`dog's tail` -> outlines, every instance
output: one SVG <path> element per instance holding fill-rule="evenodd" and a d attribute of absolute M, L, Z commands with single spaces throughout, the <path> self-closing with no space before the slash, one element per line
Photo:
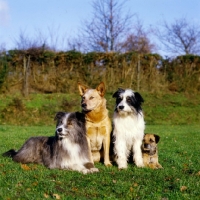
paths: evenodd
<path fill-rule="evenodd" d="M 13 149 L 10 149 L 10 150 L 2 154 L 2 156 L 7 157 L 14 157 L 17 153 L 18 152 Z"/>

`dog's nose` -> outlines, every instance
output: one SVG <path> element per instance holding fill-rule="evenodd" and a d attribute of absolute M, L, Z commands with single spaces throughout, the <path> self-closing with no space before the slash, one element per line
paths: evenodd
<path fill-rule="evenodd" d="M 57 131 L 57 132 L 61 133 L 59 132 L 62 132 L 62 128 L 58 128 Z"/>
<path fill-rule="evenodd" d="M 150 145 L 148 144 L 144 144 L 144 148 L 150 149 L 148 148 L 150 148 Z"/>
<path fill-rule="evenodd" d="M 86 103 L 82 103 L 81 107 L 82 106 L 84 108 L 88 107 L 87 106 L 87 104 Z"/>
<path fill-rule="evenodd" d="M 124 108 L 124 106 L 119 106 L 118 108 L 121 110 L 125 109 Z"/>

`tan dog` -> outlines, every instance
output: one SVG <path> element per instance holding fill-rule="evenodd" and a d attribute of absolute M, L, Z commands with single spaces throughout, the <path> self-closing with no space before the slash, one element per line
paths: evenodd
<path fill-rule="evenodd" d="M 157 143 L 159 142 L 160 138 L 158 135 L 152 134 L 145 134 L 143 140 L 142 149 L 142 153 L 143 161 L 145 166 L 154 169 L 162 168 L 158 161 L 158 156 Z"/>
<path fill-rule="evenodd" d="M 107 166 L 111 166 L 111 163 L 109 157 L 110 140 L 111 128 L 112 130 L 111 124 L 111 120 L 110 120 L 108 115 L 108 111 L 106 108 L 106 99 L 104 98 L 105 90 L 105 86 L 103 82 L 98 85 L 96 89 L 90 89 L 87 87 L 79 83 L 78 84 L 79 91 L 82 98 L 81 104 L 82 110 L 86 117 L 86 124 L 87 136 L 89 147 L 91 150 L 91 156 L 93 160 L 93 162 L 99 162 L 102 157 L 104 160 L 104 164 Z"/>

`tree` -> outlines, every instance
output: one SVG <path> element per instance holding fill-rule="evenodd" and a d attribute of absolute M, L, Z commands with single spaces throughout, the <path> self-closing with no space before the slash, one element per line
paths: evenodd
<path fill-rule="evenodd" d="M 91 21 L 85 21 L 83 30 L 83 34 L 86 42 L 87 42 L 87 46 L 88 50 L 97 51 L 109 52 L 110 51 L 119 51 L 120 49 L 120 43 L 124 37 L 124 36 L 131 28 L 131 20 L 133 16 L 134 15 L 128 14 L 130 13 L 124 14 L 123 11 L 126 0 L 121 3 L 117 0 L 94 0 L 92 4 L 93 10 L 94 10 L 93 15 Z"/>
<path fill-rule="evenodd" d="M 134 32 L 128 34 L 124 42 L 122 42 L 121 47 L 123 51 L 134 51 L 140 53 L 150 53 L 155 49 L 155 45 L 152 43 L 148 37 L 149 33 L 150 34 L 149 30 L 148 32 L 144 30 L 143 26 L 140 20 L 138 20 L 134 27 Z"/>
<path fill-rule="evenodd" d="M 39 35 L 38 36 L 34 38 L 29 36 L 24 30 L 20 30 L 20 32 L 17 38 L 14 39 L 15 44 L 16 48 L 16 49 L 20 50 L 37 49 L 43 47 L 47 48 L 47 39 L 42 36 L 40 31 L 39 33 L 38 31 Z"/>
<path fill-rule="evenodd" d="M 200 26 L 187 21 L 185 18 L 183 18 L 176 20 L 172 24 L 168 24 L 165 20 L 162 24 L 163 30 L 162 32 L 158 30 L 156 35 L 157 35 L 161 42 L 163 43 L 166 50 L 172 53 L 179 54 L 199 54 L 200 52 Z"/>

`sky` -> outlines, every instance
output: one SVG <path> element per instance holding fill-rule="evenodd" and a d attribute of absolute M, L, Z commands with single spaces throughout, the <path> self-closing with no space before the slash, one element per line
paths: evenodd
<path fill-rule="evenodd" d="M 16 43 L 19 39 L 21 32 L 25 37 L 32 38 L 46 38 L 48 34 L 48 39 L 52 45 L 58 45 L 57 49 L 66 50 L 66 38 L 72 38 L 77 35 L 83 22 L 86 20 L 91 18 L 93 10 L 92 5 L 91 6 L 93 0 L 0 0 L 0 50 L 4 48 L 8 50 L 16 47 Z M 145 28 L 151 27 L 155 27 L 164 20 L 169 23 L 172 23 L 175 19 L 186 18 L 196 24 L 200 24 L 200 0 L 126 0 L 125 9 L 130 12 L 137 15 Z M 162 48 L 157 50 L 160 54 L 167 55 L 168 52 L 163 51 Z"/>

